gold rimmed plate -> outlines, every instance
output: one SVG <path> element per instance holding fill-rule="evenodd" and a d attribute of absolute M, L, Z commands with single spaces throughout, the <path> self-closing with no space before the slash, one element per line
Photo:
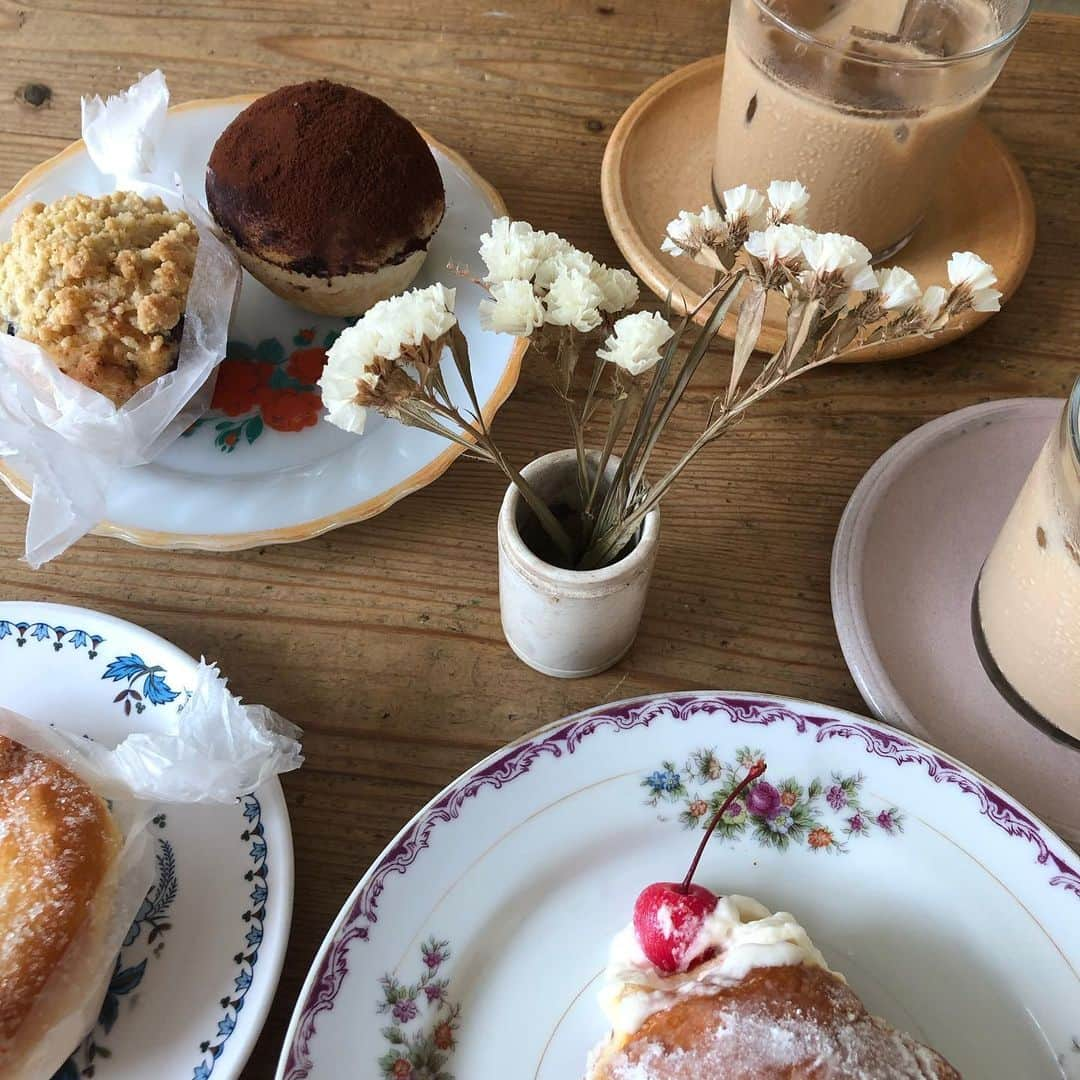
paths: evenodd
<path fill-rule="evenodd" d="M 710 177 L 724 60 L 720 54 L 679 69 L 648 88 L 626 111 L 611 134 L 602 166 L 602 198 L 608 224 L 624 257 L 647 286 L 662 299 L 671 291 L 674 306 L 681 311 L 695 307 L 712 282 L 710 269 L 659 251 L 666 225 L 682 209 L 695 210 L 712 201 Z M 971 128 L 934 202 L 910 243 L 892 260 L 913 272 L 923 286 L 945 283 L 945 263 L 954 251 L 974 250 L 994 266 L 1005 299 L 1015 293 L 1029 264 L 1035 241 L 1034 206 L 1029 186 L 1016 160 L 985 124 L 978 120 Z M 971 312 L 932 339 L 916 337 L 872 346 L 850 355 L 853 361 L 887 360 L 917 354 L 962 337 L 987 320 L 991 314 Z M 772 352 L 784 341 L 780 306 L 768 310 L 759 346 Z M 723 336 L 733 338 L 735 322 L 731 316 L 720 329 Z"/>
<path fill-rule="evenodd" d="M 211 413 L 149 465 L 116 471 L 107 494 L 107 519 L 94 531 L 153 548 L 231 550 L 308 539 L 331 529 L 369 518 L 439 477 L 463 450 L 433 435 L 373 416 L 362 438 L 340 431 L 324 421 L 316 383 L 328 348 L 347 321 L 314 315 L 281 301 L 246 273 Z M 474 263 L 480 234 L 507 209 L 500 195 L 459 154 L 424 134 L 439 164 L 446 190 L 447 212 L 416 285 L 441 281 L 458 287 L 457 316 L 470 342 L 476 388 L 484 416 L 489 421 L 516 384 L 526 343 L 480 330 L 478 316 L 479 290 L 455 280 L 447 265 Z M 170 109 L 157 165 L 163 175 L 179 174 L 187 191 L 201 196 L 207 159 L 221 131 L 256 97 L 247 95 L 233 98 L 195 101 Z M 6 237 L 21 207 L 34 200 L 48 201 L 75 192 L 100 195 L 107 189 L 80 141 L 31 171 L 0 203 L 0 239 Z M 30 497 L 17 455 L 0 460 L 0 477 L 21 499 Z M 451 364 L 446 373 L 452 396 L 462 404 L 468 400 Z"/>

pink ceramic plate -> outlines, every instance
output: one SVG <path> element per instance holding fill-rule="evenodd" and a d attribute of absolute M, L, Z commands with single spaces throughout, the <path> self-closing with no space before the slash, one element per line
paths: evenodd
<path fill-rule="evenodd" d="M 832 562 L 832 598 L 835 623 L 845 659 L 866 702 L 877 716 L 935 742 L 1025 801 L 1075 846 L 1080 845 L 1080 799 L 1076 798 L 1080 756 L 1030 725 L 1003 700 L 986 675 L 976 653 L 970 625 L 972 593 L 979 569 L 1063 405 L 1055 399 L 1016 399 L 975 406 L 946 415 L 914 431 L 884 454 L 867 473 L 850 499 L 837 533 Z"/>

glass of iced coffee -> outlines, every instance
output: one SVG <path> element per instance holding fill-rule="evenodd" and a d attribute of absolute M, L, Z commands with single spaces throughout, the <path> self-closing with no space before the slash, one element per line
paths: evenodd
<path fill-rule="evenodd" d="M 991 679 L 1016 710 L 1066 743 L 1080 749 L 1080 382 L 1078 378 L 1060 421 L 1047 441 L 982 568 L 973 600 L 973 627 L 978 653 Z"/>
<path fill-rule="evenodd" d="M 743 182 L 761 190 L 772 180 L 799 180 L 811 193 L 809 227 L 855 235 L 881 260 L 899 250 L 915 231 L 964 136 L 1030 13 L 1030 0 L 732 0 L 713 173 L 714 196 Z"/>

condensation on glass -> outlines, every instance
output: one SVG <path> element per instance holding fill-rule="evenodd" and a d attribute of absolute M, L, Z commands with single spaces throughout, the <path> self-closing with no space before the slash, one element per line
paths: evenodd
<path fill-rule="evenodd" d="M 714 196 L 743 183 L 762 189 L 772 180 L 799 180 L 811 191 L 810 227 L 854 235 L 881 259 L 898 250 L 913 234 L 1029 14 L 1029 0 L 753 0 L 732 0 L 713 173 Z"/>

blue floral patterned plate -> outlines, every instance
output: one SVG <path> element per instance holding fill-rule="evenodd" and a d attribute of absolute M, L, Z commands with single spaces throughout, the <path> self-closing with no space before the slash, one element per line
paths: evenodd
<path fill-rule="evenodd" d="M 209 1080 L 237 1078 L 259 1034 L 276 987 L 287 942 L 292 907 L 293 861 L 289 819 L 280 786 L 276 779 L 232 806 L 172 807 L 153 820 L 158 876 L 125 940 L 97 1023 L 54 1080 Z M 153 730 L 169 716 L 196 669 L 195 662 L 176 647 L 137 626 L 97 612 L 51 604 L 0 602 L 0 705 L 113 744 L 133 730 Z"/>
<path fill-rule="evenodd" d="M 772 908 L 792 911 L 872 1010 L 941 1050 L 966 1076 L 992 1080 L 1080 1077 L 1080 858 L 1024 808 L 959 762 L 888 727 L 822 705 L 738 694 L 686 693 L 609 705 L 556 723 L 494 754 L 447 788 L 403 830 L 361 880 L 320 950 L 297 1004 L 278 1070 L 278 1080 L 337 1080 L 344 1075 L 407 1080 L 565 1080 L 583 1075 L 588 1052 L 607 1032 L 595 997 L 611 937 L 629 920 L 635 896 L 646 883 L 682 876 L 702 825 L 753 760 L 765 755 L 769 772 L 735 804 L 707 851 L 697 880 L 719 891 L 754 895 Z"/>

